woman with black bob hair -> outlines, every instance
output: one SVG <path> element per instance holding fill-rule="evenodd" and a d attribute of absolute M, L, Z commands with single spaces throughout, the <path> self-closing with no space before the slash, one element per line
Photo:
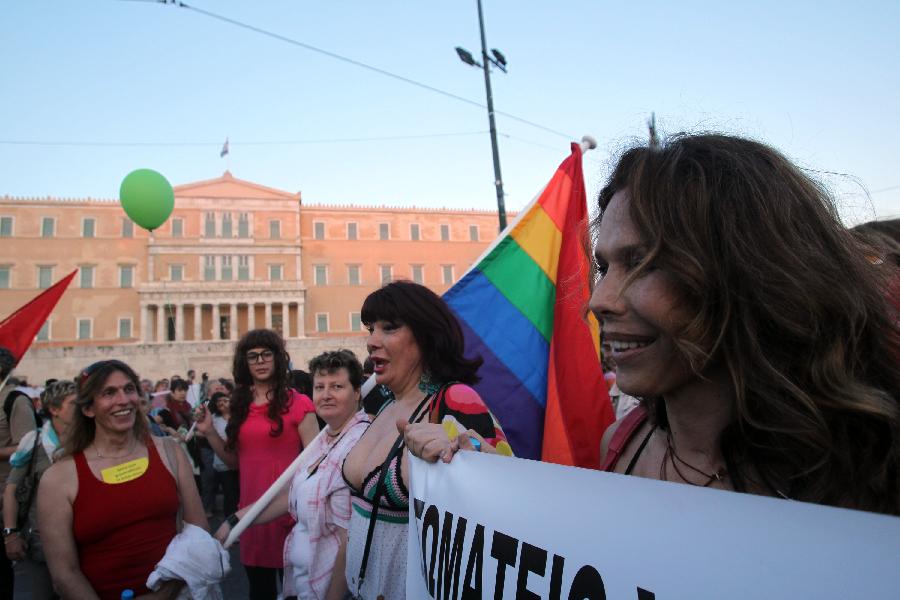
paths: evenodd
<path fill-rule="evenodd" d="M 281 336 L 276 331 L 257 328 L 246 333 L 236 345 L 233 362 L 233 376 L 235 385 L 230 404 L 231 413 L 226 429 L 226 441 L 216 432 L 209 411 L 203 411 L 197 426 L 221 460 L 230 468 L 239 468 L 240 506 L 244 507 L 256 501 L 315 437 L 319 431 L 311 398 L 290 389 L 290 359 Z M 277 584 L 283 564 L 282 547 L 293 525 L 292 519 L 286 516 L 245 531 L 241 541 L 241 560 L 247 573 L 250 599 L 273 600 L 277 597 Z M 237 519 L 230 514 L 229 523 L 233 526 Z"/>
<path fill-rule="evenodd" d="M 491 445 L 500 453 L 512 454 L 500 427 L 471 385 L 478 381 L 477 371 L 483 360 L 479 357 L 465 357 L 463 334 L 458 322 L 442 299 L 426 287 L 409 281 L 396 281 L 386 285 L 367 296 L 360 317 L 369 332 L 367 346 L 377 382 L 387 386 L 396 398 L 384 406 L 344 461 L 343 474 L 351 489 L 353 511 L 350 522 L 346 572 L 350 591 L 355 597 L 375 600 L 379 596 L 396 600 L 405 598 L 405 576 L 408 528 L 408 463 L 403 461 L 404 441 L 397 428 L 416 427 L 430 435 L 420 454 L 432 461 L 440 457 L 448 461 L 458 437 L 474 438 L 478 444 Z"/>
<path fill-rule="evenodd" d="M 595 250 L 597 276 L 590 305 L 601 324 L 603 340 L 611 346 L 620 390 L 641 399 L 643 404 L 609 428 L 603 439 L 603 469 L 625 474 L 891 514 L 900 514 L 900 374 L 897 361 L 900 332 L 885 293 L 897 267 L 868 259 L 871 251 L 841 224 L 827 191 L 778 152 L 764 144 L 727 135 L 678 135 L 659 147 L 638 147 L 624 153 L 599 196 Z"/>

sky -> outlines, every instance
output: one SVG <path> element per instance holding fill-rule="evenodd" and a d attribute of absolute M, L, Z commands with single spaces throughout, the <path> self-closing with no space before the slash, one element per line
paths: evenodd
<path fill-rule="evenodd" d="M 138 0 L 0 2 L 0 195 L 117 198 L 122 177 L 136 168 L 154 168 L 176 185 L 218 177 L 228 168 L 235 177 L 301 194 L 305 203 L 496 209 L 487 110 L 200 13 L 206 11 L 382 69 L 483 105 L 485 101 L 483 72 L 459 61 L 454 46 L 481 53 L 475 0 L 372 1 L 354 0 L 305 1 L 189 0 L 188 7 Z M 584 168 L 589 198 L 598 191 L 620 151 L 645 138 L 651 112 L 661 133 L 719 131 L 751 137 L 772 144 L 831 188 L 846 224 L 900 215 L 900 2 L 767 1 L 665 2 L 483 0 L 488 47 L 499 48 L 508 60 L 508 73 L 492 73 L 495 109 L 540 125 L 543 130 L 498 113 L 499 152 L 508 209 L 521 209 L 536 195 L 568 153 L 568 143 L 590 133 L 600 145 L 585 156 Z M 231 153 L 223 159 L 218 154 L 227 136 Z"/>

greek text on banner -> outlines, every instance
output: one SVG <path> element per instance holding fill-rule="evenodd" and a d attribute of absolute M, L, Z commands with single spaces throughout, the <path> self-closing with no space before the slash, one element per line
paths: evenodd
<path fill-rule="evenodd" d="M 900 588 L 900 518 L 876 514 L 650 480 L 513 458 L 462 452 L 449 464 L 429 464 L 411 457 L 411 491 L 407 595 L 409 599 L 617 599 L 656 600 L 683 599 L 832 599 L 893 597 Z"/>

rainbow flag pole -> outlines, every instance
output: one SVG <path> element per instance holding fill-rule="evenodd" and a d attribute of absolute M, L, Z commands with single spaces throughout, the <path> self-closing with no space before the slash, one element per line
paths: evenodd
<path fill-rule="evenodd" d="M 463 327 L 467 353 L 480 355 L 486 360 L 479 373 L 483 380 L 475 387 L 503 427 L 516 456 L 582 467 L 599 467 L 600 437 L 614 418 L 599 361 L 599 329 L 595 318 L 585 311 L 590 293 L 590 266 L 585 248 L 588 241 L 587 212 L 582 165 L 582 152 L 597 145 L 592 138 L 584 137 L 581 144 L 571 143 L 571 155 L 565 159 L 543 191 L 506 229 L 444 297 Z"/>

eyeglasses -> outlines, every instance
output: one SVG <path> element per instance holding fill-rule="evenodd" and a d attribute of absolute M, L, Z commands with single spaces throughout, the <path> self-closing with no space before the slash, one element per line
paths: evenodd
<path fill-rule="evenodd" d="M 261 352 L 250 352 L 246 354 L 246 358 L 249 364 L 268 362 L 274 360 L 274 352 L 270 350 L 265 350 Z"/>

